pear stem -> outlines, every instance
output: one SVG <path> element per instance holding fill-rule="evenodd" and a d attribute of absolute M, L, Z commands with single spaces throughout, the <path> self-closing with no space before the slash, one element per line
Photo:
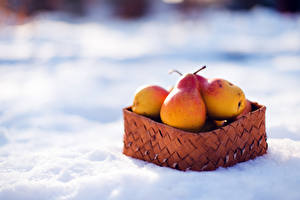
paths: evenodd
<path fill-rule="evenodd" d="M 206 65 L 205 65 L 199 69 L 192 74 L 196 74 L 200 71 L 206 68 Z"/>
<path fill-rule="evenodd" d="M 170 74 L 174 73 L 175 72 L 179 74 L 181 77 L 183 74 L 177 70 L 173 69 L 174 70 L 170 70 L 169 73 Z"/>

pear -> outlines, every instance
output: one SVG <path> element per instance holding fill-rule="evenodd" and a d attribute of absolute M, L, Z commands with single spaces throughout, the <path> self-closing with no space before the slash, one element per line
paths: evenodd
<path fill-rule="evenodd" d="M 225 125 L 227 121 L 228 120 L 213 120 L 214 123 L 217 127 L 221 127 Z"/>
<path fill-rule="evenodd" d="M 132 107 L 132 111 L 138 114 L 146 116 L 151 118 L 158 119 L 160 115 L 160 110 L 163 103 L 169 92 L 163 88 L 159 86 L 153 85 L 149 85 L 147 86 L 143 86 L 137 89 L 136 93 L 135 94 L 133 103 Z"/>
<path fill-rule="evenodd" d="M 202 95 L 204 99 L 209 117 L 216 120 L 223 120 L 235 118 L 237 116 L 243 111 L 246 105 L 246 100 L 244 92 L 237 86 L 233 84 L 226 80 L 218 78 L 219 79 L 211 79 L 203 90 Z"/>
<path fill-rule="evenodd" d="M 237 119 L 241 118 L 243 116 L 252 111 L 252 104 L 247 98 L 246 100 L 246 104 L 245 109 L 235 118 Z"/>
<path fill-rule="evenodd" d="M 205 123 L 206 117 L 206 108 L 202 97 L 199 91 L 199 84 L 197 78 L 195 74 L 187 74 L 182 76 L 181 76 L 176 84 L 163 103 L 161 108 L 160 115 L 162 122 L 168 125 L 181 129 L 189 131 L 199 131 Z"/>
<path fill-rule="evenodd" d="M 202 67 L 193 73 L 196 77 L 199 85 L 199 90 L 201 94 L 203 92 L 201 91 L 205 88 L 203 87 L 206 87 L 208 83 L 208 79 L 207 79 L 204 77 L 197 74 L 199 72 L 206 68 L 206 66 L 204 66 Z M 181 76 L 184 75 L 181 72 L 175 69 L 171 70 L 170 69 L 169 74 L 171 74 L 175 72 Z M 169 92 L 171 92 L 174 87 L 175 86 L 171 86 L 169 89 Z"/>
<path fill-rule="evenodd" d="M 199 86 L 199 90 L 201 94 L 202 94 L 204 90 L 208 85 L 208 79 L 207 79 L 204 77 L 197 74 L 194 75 L 196 76 Z"/>

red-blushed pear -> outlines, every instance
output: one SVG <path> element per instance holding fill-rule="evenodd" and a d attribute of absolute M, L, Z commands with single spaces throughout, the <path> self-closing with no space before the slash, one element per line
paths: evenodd
<path fill-rule="evenodd" d="M 162 105 L 169 92 L 163 88 L 159 86 L 154 85 L 150 85 L 148 86 L 143 86 L 137 89 L 134 99 L 132 107 L 132 111 L 138 114 L 146 116 L 157 119 L 159 118 L 160 114 L 161 105 Z"/>
<path fill-rule="evenodd" d="M 195 74 L 198 81 L 199 87 L 201 93 L 201 95 L 203 91 L 208 85 L 208 79 L 204 77 L 197 74 L 198 72 L 206 68 L 206 66 L 204 66 L 195 72 L 193 73 Z"/>
<path fill-rule="evenodd" d="M 208 84 L 202 92 L 202 95 L 204 99 L 209 117 L 216 120 L 222 120 L 235 118 L 237 116 L 243 111 L 246 106 L 246 100 L 244 92 L 237 86 L 224 79 L 216 78 L 218 79 L 212 79 L 208 81 Z"/>
<path fill-rule="evenodd" d="M 195 75 L 196 74 L 188 74 L 181 76 L 179 80 L 167 97 L 162 105 L 160 115 L 162 122 L 168 125 L 181 129 L 189 131 L 199 131 L 205 123 L 206 117 L 206 108 L 203 100 L 201 95 L 199 91 L 199 84 Z"/>
<path fill-rule="evenodd" d="M 208 84 L 208 80 L 204 77 L 197 74 L 196 73 L 196 77 L 198 81 L 201 94 L 204 93 L 202 91 L 206 88 Z"/>
<path fill-rule="evenodd" d="M 252 106 L 251 102 L 247 99 L 246 100 L 246 104 L 245 109 L 235 118 L 237 119 L 241 118 L 243 116 L 252 111 Z"/>
<path fill-rule="evenodd" d="M 200 92 L 201 94 L 202 92 L 202 91 L 206 86 L 207 88 L 208 83 L 208 79 L 207 79 L 204 77 L 197 74 L 199 72 L 206 68 L 206 66 L 204 66 L 202 67 L 193 73 L 196 77 L 198 81 Z M 169 75 L 170 74 L 175 72 L 178 73 L 181 77 L 183 74 L 177 70 L 173 69 L 174 70 L 169 71 Z M 173 85 L 169 90 L 170 93 L 174 87 Z"/>

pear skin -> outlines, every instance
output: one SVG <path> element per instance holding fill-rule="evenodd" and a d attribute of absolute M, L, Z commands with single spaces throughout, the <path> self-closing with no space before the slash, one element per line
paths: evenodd
<path fill-rule="evenodd" d="M 216 120 L 223 120 L 235 118 L 237 116 L 243 111 L 246 106 L 246 100 L 244 92 L 237 86 L 224 79 L 213 79 L 209 81 L 207 86 L 202 93 L 206 106 L 209 117 Z"/>
<path fill-rule="evenodd" d="M 132 111 L 138 114 L 146 116 L 151 118 L 155 118 L 155 119 L 159 118 L 160 114 L 161 105 L 162 105 L 169 92 L 163 88 L 159 86 L 153 85 L 148 85 L 150 86 L 145 86 L 138 88 L 135 94 L 135 95 L 132 107 Z"/>
<path fill-rule="evenodd" d="M 251 102 L 247 99 L 246 100 L 246 104 L 245 109 L 235 118 L 237 119 L 241 118 L 243 116 L 252 111 L 252 106 Z"/>
<path fill-rule="evenodd" d="M 208 86 L 208 79 L 205 78 L 205 77 L 195 74 L 197 75 L 195 75 L 198 81 L 199 87 L 201 94 L 202 94 L 204 89 Z"/>
<path fill-rule="evenodd" d="M 225 125 L 227 121 L 225 120 L 213 120 L 215 125 L 218 127 L 221 127 Z"/>
<path fill-rule="evenodd" d="M 168 125 L 181 129 L 189 131 L 199 131 L 205 123 L 206 117 L 206 108 L 203 100 L 201 95 L 199 91 L 199 85 L 196 78 L 194 74 L 187 74 L 182 76 L 177 83 L 173 89 L 167 97 L 162 105 L 160 114 L 162 122 Z"/>

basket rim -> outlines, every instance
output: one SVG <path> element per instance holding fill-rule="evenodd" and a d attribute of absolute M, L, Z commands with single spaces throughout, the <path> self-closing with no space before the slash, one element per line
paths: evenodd
<path fill-rule="evenodd" d="M 228 126 L 230 126 L 233 124 L 239 123 L 245 118 L 246 118 L 252 113 L 260 112 L 261 111 L 266 110 L 266 106 L 258 103 L 259 102 L 255 102 L 248 100 L 252 103 L 250 104 L 253 105 L 257 107 L 257 109 L 248 113 L 244 115 L 238 119 L 226 125 L 215 129 L 210 131 L 198 132 L 192 132 L 183 130 L 160 122 L 158 122 L 146 116 L 141 115 L 137 114 L 130 110 L 132 106 L 128 106 L 124 108 L 123 107 L 123 112 L 133 115 L 137 117 L 140 117 L 146 120 L 148 120 L 152 123 L 158 124 L 165 127 L 173 129 L 182 134 L 187 134 L 200 135 L 198 134 L 205 135 L 210 134 L 221 129 L 223 129 Z"/>

